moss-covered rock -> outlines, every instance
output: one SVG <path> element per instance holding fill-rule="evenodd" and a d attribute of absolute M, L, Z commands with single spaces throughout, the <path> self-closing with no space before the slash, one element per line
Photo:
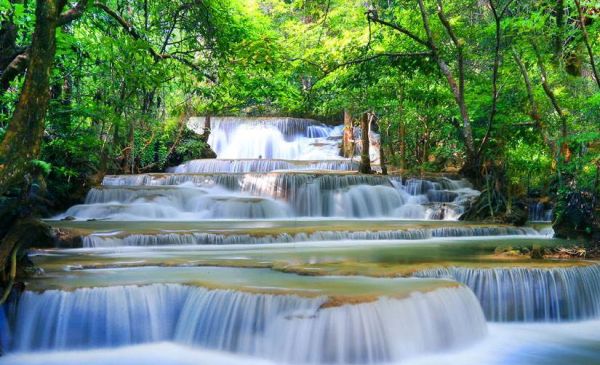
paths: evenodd
<path fill-rule="evenodd" d="M 168 157 L 166 162 L 166 166 L 175 166 L 189 160 L 198 159 L 217 158 L 216 153 L 211 148 L 207 141 L 208 139 L 209 133 L 199 134 L 187 128 L 185 128 L 176 146 Z"/>

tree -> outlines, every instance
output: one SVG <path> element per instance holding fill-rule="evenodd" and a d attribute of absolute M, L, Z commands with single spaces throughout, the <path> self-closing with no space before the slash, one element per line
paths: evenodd
<path fill-rule="evenodd" d="M 31 47 L 27 53 L 29 62 L 27 75 L 13 116 L 0 148 L 0 196 L 5 194 L 12 185 L 16 184 L 26 188 L 32 177 L 27 177 L 32 165 L 39 157 L 44 129 L 44 122 L 50 96 L 49 85 L 49 79 L 54 59 L 56 48 L 56 27 L 70 23 L 81 15 L 87 5 L 85 0 L 81 2 L 67 12 L 62 13 L 67 1 L 61 0 L 36 0 L 36 23 L 32 39 Z"/>
<path fill-rule="evenodd" d="M 448 63 L 441 53 L 432 31 L 430 23 L 429 13 L 423 1 L 424 0 L 418 0 L 418 5 L 422 21 L 422 25 L 426 35 L 426 39 L 424 39 L 412 31 L 400 25 L 379 18 L 378 13 L 374 11 L 369 11 L 367 15 L 370 20 L 388 27 L 408 37 L 414 41 L 430 50 L 432 58 L 437 64 L 441 73 L 443 74 L 451 90 L 459 110 L 462 121 L 461 128 L 465 145 L 467 158 L 464 165 L 463 170 L 466 175 L 473 177 L 478 176 L 479 162 L 478 152 L 475 147 L 471 122 L 465 98 L 465 75 L 464 62 L 463 41 L 458 38 L 444 11 L 443 5 L 441 0 L 437 0 L 437 14 L 439 19 L 451 40 L 456 52 L 456 76 L 452 71 Z"/>

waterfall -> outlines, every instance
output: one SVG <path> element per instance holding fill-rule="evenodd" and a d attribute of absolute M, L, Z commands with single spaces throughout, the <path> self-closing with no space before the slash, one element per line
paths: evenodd
<path fill-rule="evenodd" d="M 293 173 L 203 174 L 176 174 L 142 175 L 116 178 L 108 177 L 104 182 L 108 185 L 90 190 L 83 205 L 76 205 L 57 217 L 59 219 L 70 216 L 80 219 L 145 220 L 258 219 L 278 219 L 292 217 L 327 217 L 350 218 L 385 217 L 401 219 L 456 220 L 463 212 L 468 201 L 480 193 L 461 182 L 442 179 L 437 182 L 411 179 L 404 181 L 399 177 L 370 175 L 324 174 L 299 172 Z"/>
<path fill-rule="evenodd" d="M 324 160 L 339 159 L 338 143 L 341 138 L 341 128 L 328 126 L 310 119 L 288 118 L 239 118 L 231 117 L 219 118 L 211 118 L 211 131 L 208 143 L 221 159 L 254 159 L 258 158 L 271 159 L 302 160 Z M 199 133 L 203 126 L 199 120 L 195 119 L 189 122 L 190 126 Z"/>
<path fill-rule="evenodd" d="M 286 202 L 276 200 L 271 198 L 232 192 L 219 187 L 197 188 L 184 185 L 176 187 L 147 187 L 142 189 L 134 188 L 91 189 L 86 198 L 85 204 L 71 206 L 61 217 L 73 216 L 82 219 L 138 220 L 142 219 L 159 220 L 177 219 L 182 220 L 217 219 L 269 219 L 290 217 L 292 213 Z"/>
<path fill-rule="evenodd" d="M 312 314 L 323 302 L 324 298 L 306 299 L 290 296 L 253 295 L 232 291 L 212 290 L 173 284 L 154 284 L 145 286 L 119 286 L 103 288 L 84 288 L 73 291 L 48 290 L 42 293 L 24 292 L 19 300 L 16 325 L 14 332 L 13 347 L 15 351 L 54 350 L 84 348 L 110 347 L 148 342 L 171 341 L 177 338 L 187 339 L 186 332 L 194 313 L 198 316 L 193 324 L 208 330 L 211 338 L 202 338 L 197 343 L 228 351 L 234 344 L 261 330 L 268 321 L 280 315 L 292 315 L 297 311 L 307 310 Z M 209 342 L 217 340 L 222 342 L 218 344 Z M 215 320 L 210 328 L 210 320 Z"/>
<path fill-rule="evenodd" d="M 6 310 L 5 306 L 1 304 L 0 309 L 0 354 L 4 353 L 8 349 L 10 345 L 10 331 L 9 324 L 7 319 L 5 310 Z"/>
<path fill-rule="evenodd" d="M 24 292 L 18 302 L 12 347 L 16 352 L 108 347 L 162 341 L 169 341 L 267 358 L 292 363 L 372 363 L 398 360 L 416 354 L 460 347 L 476 341 L 486 333 L 486 323 L 476 298 L 466 287 L 436 289 L 426 293 L 415 293 L 404 299 L 381 298 L 373 302 L 335 307 L 325 306 L 326 297 L 306 298 L 289 295 L 251 294 L 228 290 L 213 290 L 174 284 L 155 284 L 144 286 L 127 286 L 79 289 L 72 291 L 49 290 L 41 293 Z"/>
<path fill-rule="evenodd" d="M 315 120 L 302 118 L 280 117 L 211 117 L 211 133 L 216 133 L 231 134 L 241 126 L 245 125 L 255 127 L 272 127 L 278 130 L 280 133 L 288 138 L 292 138 L 297 136 L 316 137 L 325 137 L 329 135 L 327 131 L 332 128 Z M 200 134 L 204 133 L 204 117 L 191 117 L 188 122 L 188 127 Z"/>
<path fill-rule="evenodd" d="M 463 288 L 446 288 L 423 294 L 419 293 L 412 294 L 409 298 L 401 300 L 383 298 L 371 303 L 344 306 L 319 311 L 313 320 L 295 316 L 285 322 L 280 318 L 271 329 L 267 337 L 271 345 L 267 351 L 274 359 L 292 363 L 367 364 L 396 361 L 422 353 L 434 352 L 463 347 L 483 337 L 487 331 L 485 320 L 478 304 L 470 291 Z"/>
<path fill-rule="evenodd" d="M 354 161 L 344 160 L 294 161 L 267 159 L 244 159 L 240 160 L 216 159 L 202 159 L 189 161 L 176 167 L 167 170 L 173 173 L 247 173 L 253 172 L 264 173 L 281 170 L 295 171 L 314 170 L 349 171 L 358 169 L 358 163 Z M 109 177 L 110 178 L 127 178 L 127 176 Z M 105 185 L 107 180 L 105 177 Z"/>
<path fill-rule="evenodd" d="M 529 204 L 528 209 L 529 221 L 536 222 L 551 222 L 553 215 L 553 208 L 546 208 L 545 204 L 541 202 L 537 202 Z"/>
<path fill-rule="evenodd" d="M 417 277 L 450 278 L 466 285 L 471 288 L 479 300 L 488 319 L 492 321 L 555 321 L 594 318 L 600 317 L 600 264 L 581 267 L 539 269 L 537 268 L 515 268 L 477 269 L 453 267 L 428 270 L 415 273 Z"/>
<path fill-rule="evenodd" d="M 509 236 L 521 235 L 532 236 L 538 236 L 543 235 L 531 227 L 515 227 L 492 226 L 488 227 L 447 227 L 400 230 L 366 231 L 320 231 L 309 233 L 300 232 L 295 234 L 283 233 L 275 235 L 266 235 L 258 236 L 247 234 L 197 233 L 175 233 L 118 235 L 94 234 L 81 237 L 83 246 L 88 248 L 101 247 L 139 246 L 180 245 L 209 245 L 242 244 L 298 243 L 305 242 L 332 241 L 398 240 L 415 240 L 441 237 Z"/>
<path fill-rule="evenodd" d="M 484 237 L 549 236 L 551 228 L 514 227 L 492 224 L 401 222 L 397 220 L 456 221 L 479 194 L 467 180 L 441 177 L 421 178 L 358 174 L 356 160 L 339 157 L 343 127 L 326 125 L 310 119 L 288 118 L 212 118 L 209 142 L 220 159 L 190 160 L 163 173 L 105 177 L 101 186 L 91 189 L 84 202 L 55 217 L 68 222 L 50 222 L 68 249 L 80 243 L 85 249 L 34 250 L 31 259 L 41 268 L 37 274 L 25 277 L 25 291 L 16 291 L 0 314 L 0 349 L 8 351 L 8 363 L 40 363 L 64 357 L 75 363 L 146 363 L 171 364 L 178 361 L 232 364 L 394 364 L 419 355 L 450 357 L 486 336 L 489 322 L 492 336 L 500 326 L 537 326 L 537 333 L 544 332 L 542 321 L 550 322 L 600 319 L 600 265 L 553 268 L 477 268 L 476 256 L 492 252 L 496 242 Z M 468 263 L 469 268 L 450 267 L 420 271 L 411 278 L 384 279 L 351 274 L 387 275 L 443 265 L 447 260 Z M 530 207 L 530 221 L 550 221 L 552 212 L 540 202 Z M 483 347 L 497 346 L 532 353 L 515 338 L 509 347 L 493 338 L 480 342 Z M 203 118 L 192 118 L 188 124 L 201 134 L 204 124 Z M 165 245 L 241 245 L 236 247 L 156 247 Z M 453 361 L 461 356 L 431 363 L 483 363 L 480 358 L 470 361 Z M 371 148 L 371 162 L 378 163 L 378 148 Z M 496 362 L 514 359 L 485 353 Z M 113 222 L 69 222 L 73 220 L 109 220 Z M 452 237 L 480 237 L 475 239 L 441 240 Z M 214 259 L 224 266 L 208 267 Z M 343 273 L 349 276 L 333 277 L 326 273 Z M 374 133 L 370 141 L 377 147 L 378 139 Z M 295 268 L 307 275 L 291 275 Z"/>

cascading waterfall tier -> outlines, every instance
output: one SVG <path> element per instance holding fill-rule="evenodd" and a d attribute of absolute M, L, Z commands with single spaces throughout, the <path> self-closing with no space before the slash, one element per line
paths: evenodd
<path fill-rule="evenodd" d="M 285 118 L 211 118 L 209 142 L 220 159 L 190 161 L 171 169 L 172 173 L 123 176 L 107 176 L 103 182 L 104 187 L 90 190 L 85 204 L 73 206 L 65 213 L 55 218 L 127 220 L 199 220 L 222 219 L 280 219 L 325 217 L 348 218 L 366 218 L 370 217 L 408 219 L 457 220 L 470 200 L 480 194 L 465 181 L 440 178 L 435 181 L 387 176 L 362 175 L 340 172 L 357 169 L 357 162 L 339 157 L 339 147 L 343 126 L 332 127 L 309 119 Z M 199 133 L 203 132 L 205 118 L 192 118 L 188 125 Z"/>
<path fill-rule="evenodd" d="M 87 288 L 68 291 L 23 292 L 16 307 L 11 348 L 16 352 L 46 350 L 82 349 L 119 346 L 149 342 L 168 341 L 257 356 L 290 363 L 342 363 L 369 364 L 399 360 L 420 353 L 452 349 L 477 341 L 487 330 L 483 314 L 472 292 L 464 287 L 443 288 L 424 293 L 417 292 L 404 299 L 381 298 L 367 303 L 329 307 L 325 297 L 307 298 L 289 295 L 253 294 L 228 290 L 212 290 L 176 284 L 156 284 L 144 286 L 124 286 L 101 288 Z"/>
<path fill-rule="evenodd" d="M 600 265 L 592 265 L 582 267 L 541 269 L 537 268 L 515 268 L 475 269 L 458 267 L 434 269 L 418 272 L 414 276 L 436 278 L 450 278 L 466 285 L 473 290 L 482 305 L 486 318 L 492 321 L 554 321 L 596 318 L 600 317 Z"/>
<path fill-rule="evenodd" d="M 186 220 L 209 219 L 275 219 L 293 217 L 332 217 L 351 218 L 384 217 L 414 219 L 457 220 L 468 201 L 479 194 L 466 181 L 443 179 L 432 181 L 386 176 L 364 175 L 297 173 L 252 173 L 248 174 L 206 174 L 144 175 L 114 178 L 110 177 L 105 180 L 106 186 L 90 190 L 84 204 L 74 206 L 58 218 L 70 216 L 82 219 L 120 219 L 124 220 L 157 219 Z"/>
<path fill-rule="evenodd" d="M 202 159 L 189 161 L 176 167 L 168 169 L 169 172 L 176 173 L 247 173 L 252 172 L 263 173 L 281 170 L 292 171 L 318 171 L 322 170 L 335 171 L 350 171 L 358 169 L 358 163 L 350 160 L 336 160 L 304 161 L 277 160 L 273 159 L 242 159 L 238 160 L 224 159 Z M 107 179 L 117 179 L 120 177 L 111 177 Z M 104 179 L 106 184 L 107 178 Z"/>
<path fill-rule="evenodd" d="M 104 247 L 135 246 L 188 245 L 262 244 L 279 243 L 293 243 L 327 241 L 405 240 L 416 240 L 440 237 L 512 236 L 524 235 L 529 236 L 541 236 L 541 233 L 530 227 L 491 227 L 454 227 L 422 228 L 402 230 L 364 231 L 320 231 L 309 233 L 282 233 L 274 235 L 268 235 L 257 236 L 249 234 L 230 234 L 199 232 L 187 232 L 152 234 L 131 234 L 127 235 L 115 234 L 93 234 L 82 237 L 82 245 L 87 248 Z"/>
<path fill-rule="evenodd" d="M 494 250 L 497 241 L 488 239 L 436 240 L 441 237 L 541 235 L 533 228 L 421 222 L 400 222 L 396 219 L 425 220 L 456 220 L 479 193 L 466 181 L 443 178 L 425 179 L 356 174 L 358 160 L 339 157 L 343 126 L 331 126 L 307 119 L 283 118 L 211 118 L 209 142 L 219 159 L 191 160 L 164 173 L 104 177 L 103 186 L 90 190 L 84 204 L 74 206 L 56 219 L 110 220 L 106 222 L 53 222 L 69 248 L 82 244 L 86 249 L 38 251 L 32 258 L 46 273 L 29 281 L 29 287 L 9 308 L 5 322 L 10 325 L 10 336 L 0 335 L 1 346 L 18 356 L 31 351 L 65 351 L 158 343 L 202 351 L 218 351 L 256 357 L 250 361 L 309 364 L 356 364 L 395 363 L 411 356 L 459 348 L 483 338 L 487 330 L 485 317 L 492 321 L 555 321 L 600 318 L 600 276 L 598 266 L 557 269 L 478 269 L 452 268 L 417 272 L 419 278 L 379 279 L 361 276 L 333 277 L 326 273 L 409 275 L 417 269 L 449 264 L 470 266 Z M 145 247 L 119 248 L 125 246 L 264 244 L 283 243 L 269 247 Z M 530 208 L 531 220 L 547 220 L 543 205 Z M 378 137 L 372 134 L 371 160 L 377 170 Z M 192 118 L 188 125 L 202 134 L 204 118 Z M 314 250 L 299 246 L 300 242 L 316 242 Z M 308 275 L 290 276 L 300 265 Z M 261 265 L 262 269 L 238 269 L 245 265 Z M 239 290 L 205 289 L 189 283 L 215 288 L 234 288 Z M 266 268 L 269 262 L 278 264 L 277 271 Z M 411 239 L 429 239 L 425 242 L 398 242 Z M 446 278 L 433 283 L 423 277 Z M 72 235 L 86 234 L 79 242 Z M 501 238 L 522 241 L 524 237 Z M 356 141 L 361 131 L 354 129 Z"/>
<path fill-rule="evenodd" d="M 222 118 L 211 118 L 210 133 L 208 142 L 219 158 L 226 159 L 275 159 L 298 160 L 323 160 L 340 159 L 338 151 L 338 144 L 342 134 L 342 126 L 332 127 L 310 119 L 288 118 L 247 118 L 226 117 Z M 204 126 L 203 118 L 192 118 L 187 125 L 197 132 L 202 133 Z"/>
<path fill-rule="evenodd" d="M 534 222 L 551 222 L 553 215 L 553 208 L 541 202 L 536 202 L 528 205 L 528 217 L 529 221 Z"/>
<path fill-rule="evenodd" d="M 231 134 L 241 126 L 245 125 L 255 127 L 271 127 L 275 128 L 283 135 L 289 138 L 293 138 L 297 136 L 303 136 L 315 138 L 328 136 L 328 131 L 331 127 L 312 119 L 287 117 L 210 117 L 210 123 L 211 133 L 220 133 Z M 188 122 L 188 127 L 200 134 L 204 133 L 205 121 L 205 117 L 191 117 Z M 247 144 L 248 140 L 243 143 Z"/>

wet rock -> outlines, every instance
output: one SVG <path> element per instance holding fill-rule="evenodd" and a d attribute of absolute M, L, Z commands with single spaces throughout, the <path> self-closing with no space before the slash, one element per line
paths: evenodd
<path fill-rule="evenodd" d="M 510 211 L 505 214 L 504 218 L 504 222 L 513 224 L 517 226 L 523 226 L 528 220 L 528 212 L 522 204 L 515 204 Z"/>
<path fill-rule="evenodd" d="M 597 209 L 594 209 L 595 198 L 593 193 L 585 191 L 576 191 L 568 193 L 557 209 L 557 216 L 553 226 L 555 233 L 555 237 L 559 238 L 576 239 L 584 239 L 591 242 L 596 242 L 600 241 L 600 214 Z"/>
<path fill-rule="evenodd" d="M 81 234 L 75 231 L 66 229 L 55 228 L 52 233 L 56 247 L 65 248 L 77 248 L 82 247 L 82 239 Z"/>

